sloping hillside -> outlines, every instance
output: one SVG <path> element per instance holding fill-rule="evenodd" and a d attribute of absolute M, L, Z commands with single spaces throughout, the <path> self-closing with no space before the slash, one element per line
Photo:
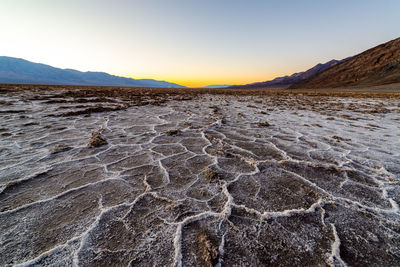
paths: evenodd
<path fill-rule="evenodd" d="M 326 88 L 349 87 L 365 87 L 382 85 L 396 83 L 400 83 L 400 38 L 396 39 L 370 49 L 330 68 L 310 78 L 293 85 L 289 87 L 294 89 L 299 88 L 305 89 L 308 88 Z"/>
<path fill-rule="evenodd" d="M 282 88 L 286 88 L 293 84 L 300 82 L 321 72 L 337 64 L 342 61 L 334 60 L 329 61 L 323 64 L 318 64 L 307 71 L 295 73 L 289 76 L 279 77 L 274 79 L 270 81 L 259 82 L 245 85 L 238 85 L 232 86 L 229 88 L 241 88 L 245 89 L 264 88 L 269 88 L 273 89 Z"/>

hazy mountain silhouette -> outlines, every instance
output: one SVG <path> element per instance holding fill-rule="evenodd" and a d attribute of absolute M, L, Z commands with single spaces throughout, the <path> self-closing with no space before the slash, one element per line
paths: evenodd
<path fill-rule="evenodd" d="M 0 83 L 42 84 L 78 85 L 112 86 L 127 86 L 160 87 L 183 88 L 184 86 L 168 82 L 149 79 L 134 79 L 121 77 L 112 75 L 102 72 L 83 72 L 71 69 L 62 69 L 43 64 L 31 62 L 23 59 L 1 56 L 0 59 Z"/>
<path fill-rule="evenodd" d="M 232 86 L 230 85 L 209 85 L 205 86 L 200 88 L 226 88 Z"/>
<path fill-rule="evenodd" d="M 347 87 L 364 87 L 384 85 L 387 84 L 400 83 L 400 38 L 398 38 L 365 51 L 355 56 L 348 60 L 319 73 L 316 75 L 294 85 L 290 88 L 324 88 Z"/>
<path fill-rule="evenodd" d="M 243 85 L 235 85 L 228 88 L 245 88 L 249 89 L 256 88 L 263 88 L 276 89 L 281 88 L 283 89 L 307 79 L 335 65 L 342 61 L 336 60 L 332 60 L 323 64 L 318 64 L 307 71 L 295 73 L 289 76 L 279 77 L 269 81 L 259 82 Z"/>

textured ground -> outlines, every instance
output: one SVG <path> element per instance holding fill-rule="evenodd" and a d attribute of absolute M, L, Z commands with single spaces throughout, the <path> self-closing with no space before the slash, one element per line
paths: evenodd
<path fill-rule="evenodd" d="M 285 266 L 400 266 L 400 127 L 399 98 L 362 98 L 325 96 L 285 95 L 236 96 L 207 94 L 184 98 L 180 96 L 112 98 L 60 94 L 61 90 L 55 91 L 0 91 L 0 266 L 14 265 L 71 266 L 170 266 L 257 266 L 262 265 Z"/>

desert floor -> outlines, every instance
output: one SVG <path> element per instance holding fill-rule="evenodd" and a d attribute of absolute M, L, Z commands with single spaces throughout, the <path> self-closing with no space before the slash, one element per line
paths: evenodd
<path fill-rule="evenodd" d="M 204 90 L 104 88 L 20 85 L 16 86 L 0 86 L 0 265 L 116 266 L 169 266 L 253 266 L 262 265 L 285 266 L 400 266 L 400 93 L 315 91 L 276 91 Z"/>

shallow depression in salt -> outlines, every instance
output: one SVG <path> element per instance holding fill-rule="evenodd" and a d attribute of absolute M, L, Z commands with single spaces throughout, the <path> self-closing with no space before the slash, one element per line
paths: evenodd
<path fill-rule="evenodd" d="M 400 117 L 398 100 L 364 99 L 331 97 L 309 106 L 298 105 L 298 98 L 288 97 L 282 102 L 271 97 L 203 95 L 184 101 L 171 100 L 162 105 L 133 106 L 126 109 L 85 115 L 55 116 L 59 113 L 78 109 L 80 104 L 45 103 L 41 100 L 28 100 L 21 94 L 10 94 L 1 98 L 0 113 L 0 265 L 121 266 L 175 265 L 180 266 L 213 266 L 274 265 L 278 266 L 353 265 L 395 266 L 400 264 Z M 99 130 L 108 144 L 90 149 L 87 145 L 92 133 Z M 386 112 L 366 112 L 378 106 Z"/>

